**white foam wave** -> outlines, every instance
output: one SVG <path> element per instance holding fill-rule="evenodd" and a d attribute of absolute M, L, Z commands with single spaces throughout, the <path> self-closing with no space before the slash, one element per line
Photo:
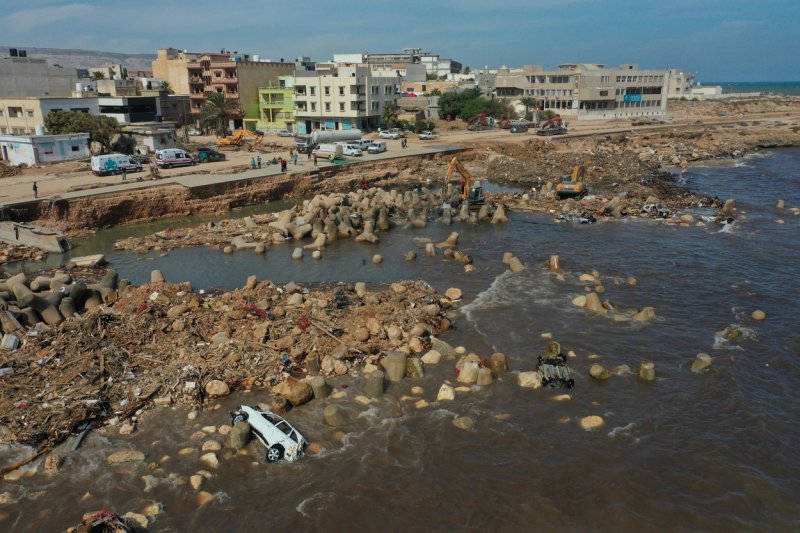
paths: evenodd
<path fill-rule="evenodd" d="M 611 438 L 615 438 L 619 435 L 623 435 L 626 434 L 635 427 L 635 423 L 631 422 L 625 426 L 618 426 L 613 428 L 607 435 Z"/>
<path fill-rule="evenodd" d="M 300 502 L 296 507 L 296 511 L 305 517 L 309 517 L 311 515 L 305 511 L 305 510 L 308 505 L 316 500 L 325 499 L 323 500 L 328 500 L 332 499 L 334 494 L 331 492 L 320 492 L 314 494 Z M 320 506 L 315 505 L 315 510 L 320 510 Z"/>

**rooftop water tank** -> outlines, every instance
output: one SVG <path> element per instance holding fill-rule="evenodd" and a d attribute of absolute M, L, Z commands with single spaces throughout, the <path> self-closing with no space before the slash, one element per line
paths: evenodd
<path fill-rule="evenodd" d="M 38 136 L 45 135 L 45 128 L 43 124 L 37 124 L 35 127 L 35 134 Z"/>

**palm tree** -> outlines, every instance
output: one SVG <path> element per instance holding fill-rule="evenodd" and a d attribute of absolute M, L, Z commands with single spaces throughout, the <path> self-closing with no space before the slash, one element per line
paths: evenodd
<path fill-rule="evenodd" d="M 223 136 L 227 134 L 227 124 L 230 117 L 241 114 L 241 110 L 237 101 L 226 97 L 223 93 L 217 92 L 212 92 L 207 98 L 200 112 L 200 123 L 202 127 L 214 127 Z"/>
<path fill-rule="evenodd" d="M 382 118 L 383 122 L 386 126 L 390 128 L 394 126 L 398 119 L 398 108 L 395 102 L 388 102 L 385 106 L 382 113 Z"/>

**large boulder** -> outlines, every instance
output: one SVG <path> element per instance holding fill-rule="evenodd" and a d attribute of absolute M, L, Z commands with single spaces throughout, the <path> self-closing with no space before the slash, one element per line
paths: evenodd
<path fill-rule="evenodd" d="M 129 462 L 139 462 L 144 461 L 146 455 L 142 452 L 137 450 L 121 450 L 113 453 L 107 457 L 108 464 L 113 465 Z"/>
<path fill-rule="evenodd" d="M 695 373 L 699 373 L 710 367 L 712 363 L 712 359 L 711 356 L 705 353 L 699 353 L 696 357 L 691 366 L 691 371 Z"/>
<path fill-rule="evenodd" d="M 451 359 L 455 358 L 456 354 L 455 349 L 448 343 L 436 338 L 431 338 L 431 350 L 435 350 L 440 354 L 442 359 Z"/>
<path fill-rule="evenodd" d="M 292 405 L 297 406 L 301 405 L 309 401 L 313 398 L 313 389 L 309 384 L 298 380 L 290 376 L 283 382 L 272 388 L 273 392 L 287 399 Z"/>
<path fill-rule="evenodd" d="M 228 385 L 223 381 L 219 380 L 211 380 L 206 384 L 205 389 L 207 394 L 212 397 L 226 396 L 230 393 L 230 389 Z"/>
<path fill-rule="evenodd" d="M 537 389 L 542 387 L 542 374 L 537 371 L 528 371 L 526 372 L 520 372 L 517 377 L 518 383 L 520 387 Z"/>

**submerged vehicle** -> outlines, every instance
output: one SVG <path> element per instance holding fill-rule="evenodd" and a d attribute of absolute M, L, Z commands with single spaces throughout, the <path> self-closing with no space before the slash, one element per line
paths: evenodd
<path fill-rule="evenodd" d="M 560 343 L 552 341 L 547 344 L 547 350 L 544 356 L 538 356 L 539 370 L 543 377 L 541 385 L 556 388 L 563 388 L 570 389 L 574 387 L 574 379 L 572 371 L 566 364 L 566 358 L 561 352 Z"/>
<path fill-rule="evenodd" d="M 267 462 L 275 462 L 283 458 L 289 461 L 295 461 L 301 457 L 308 441 L 292 426 L 285 419 L 269 410 L 260 410 L 243 404 L 239 409 L 231 414 L 231 420 L 232 424 L 243 421 L 249 422 L 252 432 L 261 443 L 267 448 L 266 457 Z"/>

